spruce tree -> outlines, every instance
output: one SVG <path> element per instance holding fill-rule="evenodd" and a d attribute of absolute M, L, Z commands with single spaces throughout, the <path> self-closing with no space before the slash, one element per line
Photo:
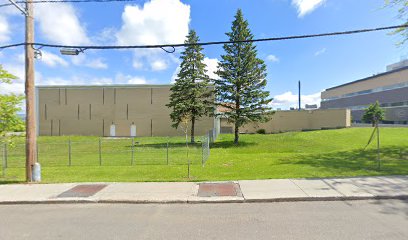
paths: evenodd
<path fill-rule="evenodd" d="M 264 90 L 267 83 L 266 78 L 266 66 L 263 60 L 257 58 L 257 51 L 255 45 L 250 42 L 240 42 L 238 41 L 252 40 L 253 36 L 250 31 L 248 23 L 244 18 L 241 10 L 239 8 L 231 27 L 231 32 L 226 33 L 230 41 L 234 41 L 235 43 L 224 44 L 225 55 L 221 55 L 221 59 L 216 73 L 221 78 L 215 81 L 217 104 L 227 110 L 222 114 L 227 118 L 229 122 L 235 125 L 234 134 L 235 132 L 234 144 L 239 143 L 239 128 L 244 125 L 250 122 L 262 122 L 268 119 L 271 109 L 268 105 L 272 100 L 269 96 L 269 92 Z"/>
<path fill-rule="evenodd" d="M 173 127 L 178 128 L 181 122 L 187 118 L 189 118 L 191 125 L 191 142 L 194 143 L 195 129 L 195 123 L 202 117 L 208 115 L 213 108 L 213 104 L 211 100 L 212 92 L 209 87 L 209 78 L 206 73 L 206 65 L 204 62 L 204 54 L 202 53 L 203 47 L 196 45 L 188 45 L 181 54 L 181 60 L 180 71 L 175 79 L 175 83 L 171 88 L 170 102 L 167 106 L 173 109 L 170 115 L 173 122 Z M 191 30 L 186 38 L 185 43 L 188 44 L 193 44 L 198 42 L 199 38 L 194 30 Z"/>

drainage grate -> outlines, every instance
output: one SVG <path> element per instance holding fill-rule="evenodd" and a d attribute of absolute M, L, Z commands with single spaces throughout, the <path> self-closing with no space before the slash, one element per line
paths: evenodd
<path fill-rule="evenodd" d="M 199 185 L 198 196 L 201 197 L 228 197 L 226 196 L 233 197 L 242 197 L 242 193 L 241 193 L 239 185 L 236 183 L 228 182 L 230 183 L 200 183 Z"/>
<path fill-rule="evenodd" d="M 88 185 L 78 185 L 64 192 L 57 196 L 57 198 L 82 198 L 80 197 L 84 198 L 92 196 L 107 186 L 108 185 L 102 184 L 92 184 Z"/>

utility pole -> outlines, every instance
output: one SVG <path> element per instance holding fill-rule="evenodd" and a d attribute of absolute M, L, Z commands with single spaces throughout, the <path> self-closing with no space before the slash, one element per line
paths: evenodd
<path fill-rule="evenodd" d="M 298 81 L 298 111 L 301 111 L 301 83 L 302 82 Z"/>
<path fill-rule="evenodd" d="M 34 64 L 34 50 L 32 45 L 28 45 L 27 43 L 34 43 L 34 22 L 33 7 L 32 0 L 26 0 L 26 10 L 27 14 L 26 16 L 25 51 L 25 69 L 26 79 L 25 83 L 26 103 L 26 178 L 27 182 L 32 182 L 32 169 L 35 162 L 36 164 L 36 143 L 37 145 L 36 136 L 35 101 L 35 87 Z"/>
<path fill-rule="evenodd" d="M 34 22 L 33 7 L 32 0 L 26 0 L 25 9 L 20 6 L 13 0 L 8 0 L 25 15 L 25 22 L 26 26 L 25 33 L 25 83 L 26 109 L 26 182 L 32 182 L 32 175 L 33 165 L 37 162 L 36 145 L 36 139 L 35 98 L 35 90 L 34 67 L 34 47 L 29 43 L 34 43 Z"/>

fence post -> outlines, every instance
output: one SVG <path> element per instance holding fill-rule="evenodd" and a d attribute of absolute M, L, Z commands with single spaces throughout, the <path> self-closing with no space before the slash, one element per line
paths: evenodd
<path fill-rule="evenodd" d="M 69 162 L 69 166 L 72 166 L 72 157 L 71 153 L 72 155 L 71 150 L 72 152 L 71 148 L 71 146 L 72 142 L 71 144 L 71 139 L 69 136 L 68 147 L 68 156 L 69 160 L 68 158 Z"/>
<path fill-rule="evenodd" d="M 166 153 L 167 165 L 169 165 L 169 140 L 167 137 L 166 149 Z"/>
<path fill-rule="evenodd" d="M 6 174 L 6 144 L 3 145 L 3 149 L 2 153 L 3 155 L 2 160 L 3 158 L 2 165 L 2 177 L 5 178 Z"/>
<path fill-rule="evenodd" d="M 5 168 L 8 168 L 8 146 L 6 142 L 4 145 L 4 156 Z"/>
<path fill-rule="evenodd" d="M 99 165 L 102 166 L 102 148 L 101 150 L 102 146 L 102 142 L 100 137 L 99 139 Z"/>
<path fill-rule="evenodd" d="M 188 158 L 188 179 L 190 179 L 190 161 Z"/>
<path fill-rule="evenodd" d="M 134 163 L 134 139 L 132 136 L 132 141 L 131 145 L 132 143 L 131 148 L 131 164 L 133 167 Z"/>
<path fill-rule="evenodd" d="M 203 140 L 201 146 L 202 144 L 202 167 L 204 167 L 204 142 Z"/>
<path fill-rule="evenodd" d="M 210 140 L 208 137 L 207 144 L 207 153 L 209 154 L 207 154 L 209 158 L 210 154 Z"/>
<path fill-rule="evenodd" d="M 380 129 L 379 131 L 378 120 L 376 124 L 377 130 L 377 157 L 378 165 L 378 169 L 381 170 L 381 166 L 380 151 L 380 131 L 379 133 Z"/>

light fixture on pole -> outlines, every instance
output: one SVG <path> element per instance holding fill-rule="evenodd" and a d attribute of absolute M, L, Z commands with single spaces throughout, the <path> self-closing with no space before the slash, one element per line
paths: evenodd
<path fill-rule="evenodd" d="M 60 53 L 63 55 L 73 55 L 71 56 L 79 55 L 79 53 L 84 52 L 85 49 L 81 49 L 69 48 L 62 48 L 61 50 L 60 48 Z"/>

